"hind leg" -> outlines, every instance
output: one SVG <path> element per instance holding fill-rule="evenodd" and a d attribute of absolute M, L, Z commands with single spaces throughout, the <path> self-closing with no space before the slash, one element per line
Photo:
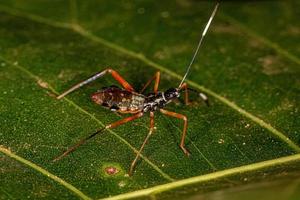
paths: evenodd
<path fill-rule="evenodd" d="M 209 103 L 208 98 L 205 94 L 194 89 L 188 87 L 187 83 L 183 83 L 179 89 L 180 90 L 184 90 L 185 94 L 184 100 L 185 98 L 185 104 L 187 105 L 189 104 L 188 91 L 191 91 L 197 93 L 200 98 L 204 101 L 207 106 L 209 106 Z"/>
<path fill-rule="evenodd" d="M 66 156 L 77 149 L 77 148 L 83 144 L 87 141 L 99 134 L 108 129 L 114 128 L 126 123 L 134 120 L 139 118 L 143 116 L 143 113 L 141 112 L 126 118 L 120 120 L 107 125 L 103 128 L 100 129 L 88 136 L 82 139 L 74 145 L 67 149 L 64 153 L 57 157 L 53 160 L 54 162 L 59 160 Z"/>
<path fill-rule="evenodd" d="M 123 78 L 119 75 L 119 73 L 112 69 L 109 68 L 107 69 L 95 74 L 89 78 L 73 86 L 69 89 L 58 96 L 57 99 L 61 99 L 62 98 L 68 94 L 81 87 L 99 78 L 104 76 L 104 75 L 108 73 L 112 75 L 113 78 L 117 81 L 128 91 L 134 91 L 133 87 Z"/>

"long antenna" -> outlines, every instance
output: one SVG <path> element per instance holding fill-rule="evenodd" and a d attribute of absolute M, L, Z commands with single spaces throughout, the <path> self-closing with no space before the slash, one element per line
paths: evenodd
<path fill-rule="evenodd" d="M 209 27 L 216 13 L 217 9 L 219 5 L 219 1 L 215 6 L 213 11 L 205 27 L 199 42 L 193 56 L 191 61 L 187 68 L 186 72 L 178 87 L 179 88 L 180 88 L 187 76 L 193 63 L 194 63 L 194 61 L 202 43 L 203 39 L 206 34 Z"/>

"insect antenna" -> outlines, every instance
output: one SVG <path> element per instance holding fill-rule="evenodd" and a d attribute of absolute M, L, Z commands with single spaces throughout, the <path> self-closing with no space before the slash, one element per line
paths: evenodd
<path fill-rule="evenodd" d="M 210 25 L 216 13 L 217 9 L 219 5 L 219 1 L 215 6 L 213 11 L 203 31 L 201 37 L 199 41 L 196 49 L 191 60 L 191 61 L 188 66 L 185 74 L 178 87 L 178 88 L 182 88 L 181 87 L 187 76 L 193 63 L 194 63 L 194 61 L 197 55 L 203 40 L 204 36 L 205 36 Z"/>
<path fill-rule="evenodd" d="M 70 153 L 77 149 L 79 146 L 83 144 L 88 140 L 92 138 L 98 134 L 104 131 L 106 129 L 105 127 L 103 128 L 98 130 L 92 134 L 85 138 L 81 140 L 77 143 L 71 147 L 66 151 L 62 154 L 54 159 L 53 158 L 53 162 L 55 162 L 61 159 L 66 156 Z"/>

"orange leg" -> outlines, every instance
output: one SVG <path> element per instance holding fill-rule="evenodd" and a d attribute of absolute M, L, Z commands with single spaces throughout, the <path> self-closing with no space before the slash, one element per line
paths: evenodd
<path fill-rule="evenodd" d="M 187 83 L 183 83 L 179 89 L 180 90 L 184 89 L 185 93 L 185 102 L 187 106 L 189 103 L 188 92 L 189 90 L 198 94 L 199 97 L 204 101 L 207 106 L 209 106 L 209 102 L 207 96 L 203 93 L 188 87 Z"/>
<path fill-rule="evenodd" d="M 154 92 L 155 94 L 157 93 L 160 80 L 160 71 L 157 71 L 153 77 L 146 83 L 140 92 L 142 94 L 146 88 L 150 85 L 153 80 L 155 80 L 154 88 Z"/>
<path fill-rule="evenodd" d="M 98 134 L 101 133 L 107 129 L 112 128 L 114 128 L 130 121 L 132 121 L 143 116 L 143 113 L 141 112 L 126 118 L 122 119 L 118 121 L 105 126 L 105 127 L 96 131 L 96 132 L 81 140 L 77 143 L 71 147 L 66 151 L 62 154 L 53 160 L 53 161 L 57 161 L 64 157 L 75 150 L 80 146 L 86 142 L 88 140 L 92 138 Z"/>
<path fill-rule="evenodd" d="M 132 174 L 137 161 L 141 154 L 141 153 L 145 146 L 148 140 L 152 134 L 154 129 L 154 113 L 152 112 L 150 112 L 150 127 L 149 132 L 144 141 L 142 145 L 137 153 L 135 158 L 131 164 L 131 166 L 128 174 L 129 174 L 130 177 Z"/>
<path fill-rule="evenodd" d="M 188 88 L 187 83 L 183 83 L 179 89 L 181 90 L 182 89 L 186 90 L 185 91 L 185 95 L 184 100 L 185 98 L 185 104 L 188 105 L 189 103 L 188 92 Z"/>
<path fill-rule="evenodd" d="M 62 98 L 68 94 L 81 87 L 103 76 L 107 73 L 110 73 L 114 79 L 120 83 L 126 90 L 130 91 L 134 91 L 133 87 L 115 71 L 109 68 L 107 69 L 95 74 L 89 78 L 75 85 L 57 97 L 57 99 L 61 99 Z"/>
<path fill-rule="evenodd" d="M 140 112 L 127 118 L 122 119 L 116 122 L 110 124 L 104 127 L 107 129 L 112 128 L 114 128 L 130 121 L 134 120 L 143 116 L 145 114 L 142 112 Z"/>
<path fill-rule="evenodd" d="M 189 152 L 185 147 L 185 140 L 187 129 L 187 117 L 181 114 L 180 114 L 173 112 L 162 109 L 160 109 L 160 112 L 166 115 L 180 119 L 182 119 L 184 122 L 184 126 L 181 140 L 180 145 L 180 147 L 187 156 L 191 155 L 190 154 Z"/>

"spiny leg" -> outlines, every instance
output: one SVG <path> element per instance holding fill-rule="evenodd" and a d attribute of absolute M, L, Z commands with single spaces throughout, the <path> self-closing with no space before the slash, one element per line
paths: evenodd
<path fill-rule="evenodd" d="M 131 166 L 128 174 L 129 174 L 130 177 L 132 174 L 137 161 L 140 156 L 141 153 L 148 140 L 152 134 L 154 129 L 154 113 L 152 112 L 150 112 L 150 127 L 149 132 L 144 141 L 142 145 L 137 153 L 136 157 L 135 158 L 131 164 Z"/>
<path fill-rule="evenodd" d="M 120 83 L 126 90 L 130 91 L 134 91 L 133 87 L 124 79 L 119 75 L 119 73 L 112 69 L 109 68 L 107 69 L 95 74 L 89 78 L 75 85 L 69 89 L 58 96 L 57 99 L 61 99 L 62 98 L 68 94 L 81 87 L 103 76 L 107 73 L 110 73 L 114 79 Z"/>
<path fill-rule="evenodd" d="M 184 124 L 182 136 L 180 144 L 180 147 L 187 156 L 191 155 L 190 154 L 189 152 L 185 147 L 185 139 L 187 131 L 187 117 L 181 114 L 169 111 L 162 109 L 160 109 L 160 112 L 168 116 L 174 117 L 180 119 L 182 119 L 184 122 Z"/>
<path fill-rule="evenodd" d="M 209 106 L 209 103 L 208 98 L 205 94 L 194 89 L 188 87 L 187 83 L 183 83 L 179 89 L 180 90 L 184 89 L 185 93 L 185 102 L 187 106 L 189 103 L 188 95 L 188 91 L 191 91 L 197 93 L 200 98 L 204 101 L 207 106 Z"/>
<path fill-rule="evenodd" d="M 150 85 L 153 80 L 155 80 L 154 88 L 154 92 L 155 94 L 157 93 L 160 80 L 160 71 L 157 71 L 153 77 L 146 83 L 140 92 L 142 94 L 146 88 Z"/>
<path fill-rule="evenodd" d="M 107 129 L 112 128 L 114 128 L 123 124 L 131 121 L 141 117 L 143 116 L 143 113 L 141 112 L 139 113 L 138 113 L 129 117 L 125 118 L 113 123 L 106 125 L 105 127 L 98 130 L 92 134 L 85 138 L 81 140 L 77 143 L 71 147 L 66 151 L 62 154 L 54 159 L 53 161 L 57 161 L 64 157 L 75 150 L 80 146 L 86 142 L 88 140 L 92 138 L 98 134 L 101 133 Z"/>

